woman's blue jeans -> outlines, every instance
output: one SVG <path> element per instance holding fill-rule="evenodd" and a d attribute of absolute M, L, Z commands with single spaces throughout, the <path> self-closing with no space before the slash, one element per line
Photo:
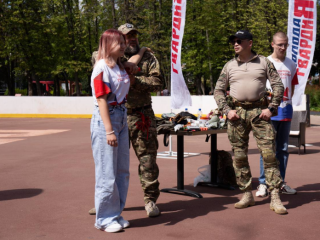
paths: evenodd
<path fill-rule="evenodd" d="M 285 177 L 288 160 L 289 155 L 288 150 L 288 145 L 290 130 L 291 125 L 291 121 L 272 121 L 272 123 L 276 131 L 276 158 L 278 159 L 280 172 L 283 181 L 285 181 Z M 260 172 L 259 183 L 261 184 L 265 184 L 264 166 L 263 163 L 262 157 L 260 155 Z"/>
<path fill-rule="evenodd" d="M 129 181 L 129 138 L 127 122 L 127 111 L 123 104 L 115 107 L 109 105 L 109 112 L 112 126 L 118 142 L 118 147 L 113 147 L 107 144 L 106 133 L 104 125 L 98 107 L 95 107 L 91 121 L 91 137 L 93 156 L 95 164 L 95 181 L 96 179 L 95 190 L 96 228 L 103 229 L 110 225 L 118 222 L 122 218 L 121 213 L 124 208 L 127 196 Z"/>

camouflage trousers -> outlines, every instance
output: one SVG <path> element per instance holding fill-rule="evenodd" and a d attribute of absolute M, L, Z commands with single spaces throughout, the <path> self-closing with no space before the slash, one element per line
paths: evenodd
<path fill-rule="evenodd" d="M 248 150 L 249 134 L 252 129 L 253 135 L 256 140 L 258 148 L 262 156 L 265 170 L 266 183 L 271 191 L 274 188 L 279 188 L 283 180 L 282 180 L 279 169 L 279 162 L 276 158 L 275 151 L 275 131 L 271 122 L 271 120 L 268 121 L 258 118 L 261 113 L 261 108 L 245 109 L 236 106 L 237 113 L 240 117 L 240 119 L 233 121 L 228 121 L 228 137 L 231 144 L 234 155 L 233 164 L 236 176 L 238 187 L 243 191 L 252 189 L 252 177 L 248 160 Z"/>
<path fill-rule="evenodd" d="M 140 180 L 144 194 L 144 199 L 145 203 L 150 201 L 156 202 L 160 194 L 158 178 L 159 174 L 159 169 L 156 160 L 158 145 L 156 126 L 155 118 L 154 113 L 152 109 L 143 110 L 143 116 L 140 112 L 128 113 L 128 117 L 127 119 L 129 130 L 129 136 L 134 150 L 137 157 L 140 162 L 138 171 Z"/>

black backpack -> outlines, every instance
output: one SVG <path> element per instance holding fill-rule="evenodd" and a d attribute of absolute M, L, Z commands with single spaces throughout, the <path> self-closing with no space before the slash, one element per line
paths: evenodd
<path fill-rule="evenodd" d="M 218 168 L 217 172 L 218 174 L 218 183 L 224 184 L 226 185 L 237 186 L 235 172 L 233 166 L 233 161 L 232 157 L 230 153 L 223 150 L 219 150 L 221 151 L 218 151 Z M 209 163 L 211 163 L 211 155 L 210 158 Z"/>

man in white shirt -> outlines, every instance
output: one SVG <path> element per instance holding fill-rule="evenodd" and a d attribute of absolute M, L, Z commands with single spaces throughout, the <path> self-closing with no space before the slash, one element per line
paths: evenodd
<path fill-rule="evenodd" d="M 282 80 L 284 87 L 284 93 L 283 98 L 278 109 L 278 115 L 271 118 L 274 127 L 277 133 L 276 136 L 276 156 L 279 161 L 280 174 L 283 179 L 284 183 L 281 187 L 281 192 L 285 194 L 295 194 L 296 191 L 285 184 L 285 176 L 288 160 L 289 153 L 288 152 L 288 144 L 291 122 L 293 112 L 292 103 L 292 99 L 294 92 L 294 87 L 298 84 L 298 80 L 296 70 L 296 64 L 290 59 L 286 57 L 286 52 L 288 45 L 288 38 L 286 34 L 282 32 L 277 32 L 273 37 L 271 45 L 273 48 L 273 53 L 268 58 L 274 65 Z M 260 155 L 260 173 L 258 191 L 256 192 L 256 196 L 261 197 L 267 196 L 267 187 L 265 181 L 264 168 L 262 158 Z"/>

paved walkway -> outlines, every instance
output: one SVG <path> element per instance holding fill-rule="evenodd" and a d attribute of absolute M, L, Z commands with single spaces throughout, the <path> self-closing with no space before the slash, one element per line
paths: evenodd
<path fill-rule="evenodd" d="M 158 204 L 163 213 L 160 217 L 151 219 L 146 217 L 143 205 L 143 197 L 137 174 L 138 162 L 131 147 L 130 153 L 131 161 L 131 173 L 128 199 L 123 216 L 131 222 L 132 227 L 120 233 L 113 234 L 99 231 L 94 228 L 94 216 L 88 215 L 88 210 L 93 207 L 94 181 L 94 168 L 90 144 L 89 119 L 0 119 L 0 240 L 46 240 L 155 239 L 269 239 L 318 239 L 320 234 L 319 222 L 320 218 L 320 182 L 319 178 L 320 160 L 320 116 L 311 116 L 311 127 L 307 129 L 308 148 L 306 154 L 298 155 L 297 148 L 290 148 L 290 160 L 287 171 L 287 183 L 299 193 L 293 196 L 281 195 L 282 199 L 289 212 L 288 216 L 280 216 L 269 210 L 269 198 L 256 198 L 256 206 L 240 210 L 234 209 L 233 205 L 241 195 L 239 190 L 234 191 L 204 187 L 193 188 L 193 179 L 198 175 L 197 168 L 208 163 L 209 145 L 202 136 L 186 137 L 185 151 L 202 153 L 202 155 L 185 159 L 185 188 L 200 192 L 204 198 L 200 199 L 179 195 L 161 193 Z M 176 186 L 176 160 L 168 159 L 158 159 L 160 171 L 160 188 Z M 254 189 L 258 184 L 257 179 L 259 172 L 259 155 L 256 145 L 251 135 L 249 154 L 249 159 L 254 179 Z M 227 151 L 231 149 L 226 134 L 219 134 L 218 139 L 218 149 Z M 159 136 L 160 151 L 169 150 L 162 145 L 162 136 Z M 175 136 L 173 144 L 175 150 Z"/>

